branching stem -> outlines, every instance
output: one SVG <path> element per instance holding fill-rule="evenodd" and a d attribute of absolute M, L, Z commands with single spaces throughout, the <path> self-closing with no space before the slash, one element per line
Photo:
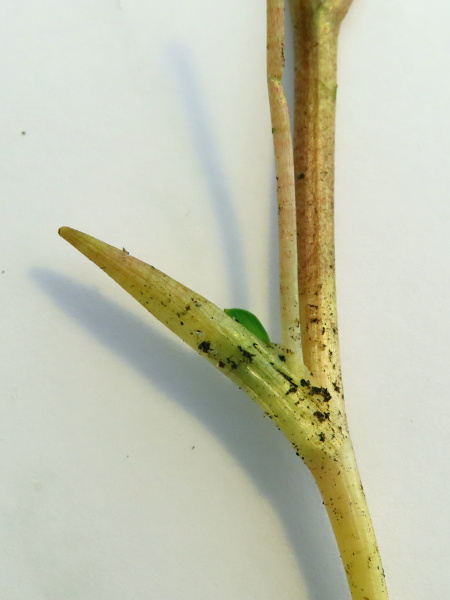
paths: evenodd
<path fill-rule="evenodd" d="M 60 228 L 60 235 L 101 268 L 166 326 L 250 395 L 275 422 L 310 469 L 318 485 L 336 537 L 353 600 L 387 600 L 388 596 L 380 556 L 348 432 L 342 388 L 337 326 L 334 250 L 334 147 L 337 39 L 340 23 L 352 0 L 291 0 L 295 51 L 295 135 L 292 143 L 287 105 L 282 86 L 284 62 L 284 4 L 282 0 L 268 0 L 268 81 L 278 186 L 280 249 L 280 281 L 283 346 L 262 340 L 214 304 L 153 267 L 97 239 L 67 227 Z"/>
<path fill-rule="evenodd" d="M 276 138 L 277 116 L 287 109 L 281 87 L 284 30 L 282 18 L 283 2 L 268 0 L 268 64 L 273 65 L 269 72 L 277 75 L 273 83 L 269 76 L 269 92 L 272 87 L 271 102 L 278 175 L 280 208 L 280 238 L 288 233 L 287 241 L 280 240 L 281 273 L 291 277 L 294 252 L 287 257 L 282 253 L 283 243 L 289 244 L 294 230 L 298 237 L 298 274 L 290 284 L 282 279 L 285 288 L 293 290 L 298 284 L 302 350 L 304 364 L 323 388 L 333 395 L 326 409 L 329 420 L 347 431 L 339 351 L 336 298 L 334 226 L 334 168 L 337 41 L 341 22 L 352 0 L 291 0 L 294 37 L 295 72 L 294 139 L 294 164 L 291 172 L 291 150 L 287 148 L 289 131 Z M 306 461 L 318 485 L 336 537 L 353 600 L 386 600 L 388 596 L 379 552 L 350 439 L 346 434 L 346 440 L 334 457 L 326 455 L 311 463 Z M 294 179 L 295 185 L 296 225 L 283 222 L 286 201 L 284 190 L 289 189 L 288 206 L 292 206 L 291 192 L 287 185 Z"/>

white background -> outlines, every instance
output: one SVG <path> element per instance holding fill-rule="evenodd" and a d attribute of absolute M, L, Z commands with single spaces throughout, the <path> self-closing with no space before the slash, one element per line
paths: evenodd
<path fill-rule="evenodd" d="M 251 401 L 168 332 L 109 279 L 57 235 L 58 226 L 67 225 L 86 231 L 151 263 L 223 307 L 237 306 L 255 311 L 277 340 L 278 318 L 274 172 L 265 73 L 265 4 L 256 0 L 145 0 L 3 0 L 0 10 L 0 204 L 0 344 L 0 589 L 4 600 L 349 600 L 344 576 L 327 519 L 311 477 L 280 433 Z M 450 597 L 449 444 L 450 230 L 450 66 L 449 5 L 441 0 L 356 0 L 342 27 L 340 39 L 336 187 L 337 265 L 340 327 L 348 414 L 359 463 L 380 544 L 392 600 Z"/>

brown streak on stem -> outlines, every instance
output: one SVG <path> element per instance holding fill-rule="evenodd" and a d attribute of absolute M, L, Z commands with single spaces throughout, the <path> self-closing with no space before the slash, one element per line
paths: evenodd
<path fill-rule="evenodd" d="M 339 350 L 336 301 L 334 231 L 334 164 L 337 42 L 340 24 L 350 5 L 352 0 L 290 0 L 293 24 L 295 64 L 295 105 L 294 158 L 296 190 L 298 245 L 298 273 L 302 346 L 304 362 L 323 388 L 331 393 L 327 406 L 331 421 L 346 424 Z M 353 600 L 387 600 L 388 596 L 378 548 L 351 443 L 349 438 L 334 461 L 324 460 L 315 465 L 309 465 L 318 485 L 336 537 Z"/>
<path fill-rule="evenodd" d="M 295 108 L 294 158 L 296 181 L 298 248 L 298 272 L 300 296 L 300 316 L 304 362 L 320 381 L 322 386 L 334 391 L 333 409 L 343 412 L 342 383 L 339 354 L 336 303 L 334 233 L 334 133 L 336 90 L 336 65 L 337 39 L 340 20 L 335 16 L 343 11 L 342 3 L 324 3 L 301 0 L 292 0 L 295 62 Z"/>

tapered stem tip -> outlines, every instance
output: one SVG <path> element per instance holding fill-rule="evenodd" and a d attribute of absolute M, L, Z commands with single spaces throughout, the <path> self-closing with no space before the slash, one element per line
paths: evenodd
<path fill-rule="evenodd" d="M 61 227 L 58 231 L 59 235 L 79 251 L 96 264 L 102 268 L 104 268 L 105 261 L 112 260 L 113 261 L 118 258 L 123 258 L 126 254 L 128 257 L 128 252 L 122 251 L 87 234 L 69 227 Z"/>
<path fill-rule="evenodd" d="M 119 250 L 85 233 L 69 227 L 61 227 L 58 231 L 59 235 L 82 253 L 92 260 L 92 252 L 98 253 L 102 251 L 113 250 L 117 252 Z"/>
<path fill-rule="evenodd" d="M 58 233 L 61 237 L 73 245 L 76 245 L 76 241 L 80 238 L 80 235 L 84 235 L 82 233 L 72 228 L 64 226 L 59 228 Z"/>

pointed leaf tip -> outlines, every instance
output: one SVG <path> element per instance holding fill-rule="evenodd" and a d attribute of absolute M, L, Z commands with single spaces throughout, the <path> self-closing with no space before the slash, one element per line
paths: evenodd
<path fill-rule="evenodd" d="M 94 240 L 95 238 L 78 230 L 72 228 L 70 227 L 64 226 L 59 228 L 58 233 L 60 236 L 71 244 L 76 247 L 81 241 Z"/>
<path fill-rule="evenodd" d="M 64 226 L 58 229 L 58 235 L 59 235 L 65 239 L 66 237 L 67 230 L 71 228 L 69 228 Z"/>
<path fill-rule="evenodd" d="M 59 235 L 79 251 L 105 271 L 107 264 L 119 261 L 128 253 L 120 250 L 85 233 L 69 227 L 61 227 L 58 231 Z"/>
<path fill-rule="evenodd" d="M 83 238 L 90 237 L 90 236 L 70 227 L 64 226 L 59 228 L 58 233 L 61 237 L 75 247 L 77 247 L 80 242 Z"/>

